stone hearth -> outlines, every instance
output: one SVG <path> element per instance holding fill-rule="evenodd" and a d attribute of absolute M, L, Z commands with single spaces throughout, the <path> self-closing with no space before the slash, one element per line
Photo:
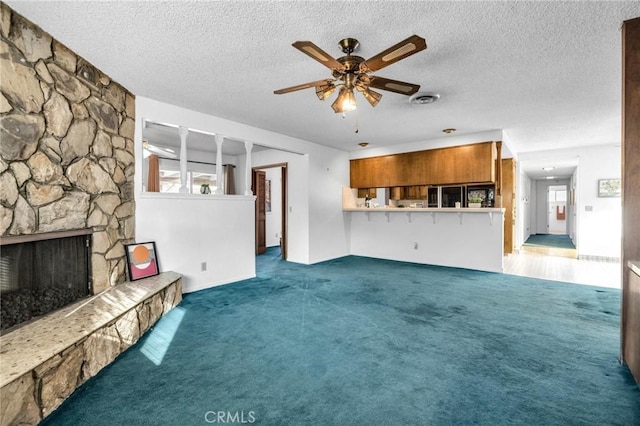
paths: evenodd
<path fill-rule="evenodd" d="M 59 406 L 74 390 L 109 364 L 121 353 L 131 346 L 165 314 L 182 301 L 181 275 L 173 272 L 166 272 L 157 276 L 113 287 L 87 300 L 83 300 L 47 315 L 0 338 L 0 418 L 3 424 L 36 424 Z"/>

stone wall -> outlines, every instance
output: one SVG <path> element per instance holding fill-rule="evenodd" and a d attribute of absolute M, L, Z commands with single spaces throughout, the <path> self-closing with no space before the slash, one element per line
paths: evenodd
<path fill-rule="evenodd" d="M 0 2 L 0 188 L 0 236 L 32 234 L 73 229 L 93 228 L 92 257 L 92 289 L 96 293 L 125 280 L 125 256 L 123 244 L 135 241 L 135 208 L 133 190 L 134 168 L 134 136 L 135 100 L 132 94 L 32 23 Z"/>

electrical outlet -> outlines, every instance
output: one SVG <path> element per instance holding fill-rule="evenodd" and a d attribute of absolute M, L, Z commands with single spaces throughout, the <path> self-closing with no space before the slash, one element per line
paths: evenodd
<path fill-rule="evenodd" d="M 418 248 L 418 243 L 416 242 L 414 242 L 414 249 L 417 250 Z"/>
<path fill-rule="evenodd" d="M 207 264 L 206 262 L 202 262 L 201 265 L 201 271 L 206 271 L 207 269 Z"/>

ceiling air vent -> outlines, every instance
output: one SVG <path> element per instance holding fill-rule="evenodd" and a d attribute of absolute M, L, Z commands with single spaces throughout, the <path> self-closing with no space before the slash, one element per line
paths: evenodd
<path fill-rule="evenodd" d="M 432 92 L 419 92 L 411 96 L 410 101 L 411 103 L 420 105 L 429 104 L 436 102 L 440 98 L 439 94 Z"/>

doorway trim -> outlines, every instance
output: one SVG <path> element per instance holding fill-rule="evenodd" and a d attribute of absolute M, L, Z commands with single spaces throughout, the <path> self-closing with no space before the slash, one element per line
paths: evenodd
<path fill-rule="evenodd" d="M 288 208 L 287 210 L 288 202 L 288 162 L 284 162 L 252 167 L 252 180 L 256 171 L 274 168 L 281 168 L 281 195 L 282 193 L 281 202 L 282 206 L 281 241 L 281 254 L 282 260 L 287 260 L 288 234 Z M 258 235 L 257 234 L 258 230 L 256 228 L 255 233 L 255 238 L 257 242 Z"/>

